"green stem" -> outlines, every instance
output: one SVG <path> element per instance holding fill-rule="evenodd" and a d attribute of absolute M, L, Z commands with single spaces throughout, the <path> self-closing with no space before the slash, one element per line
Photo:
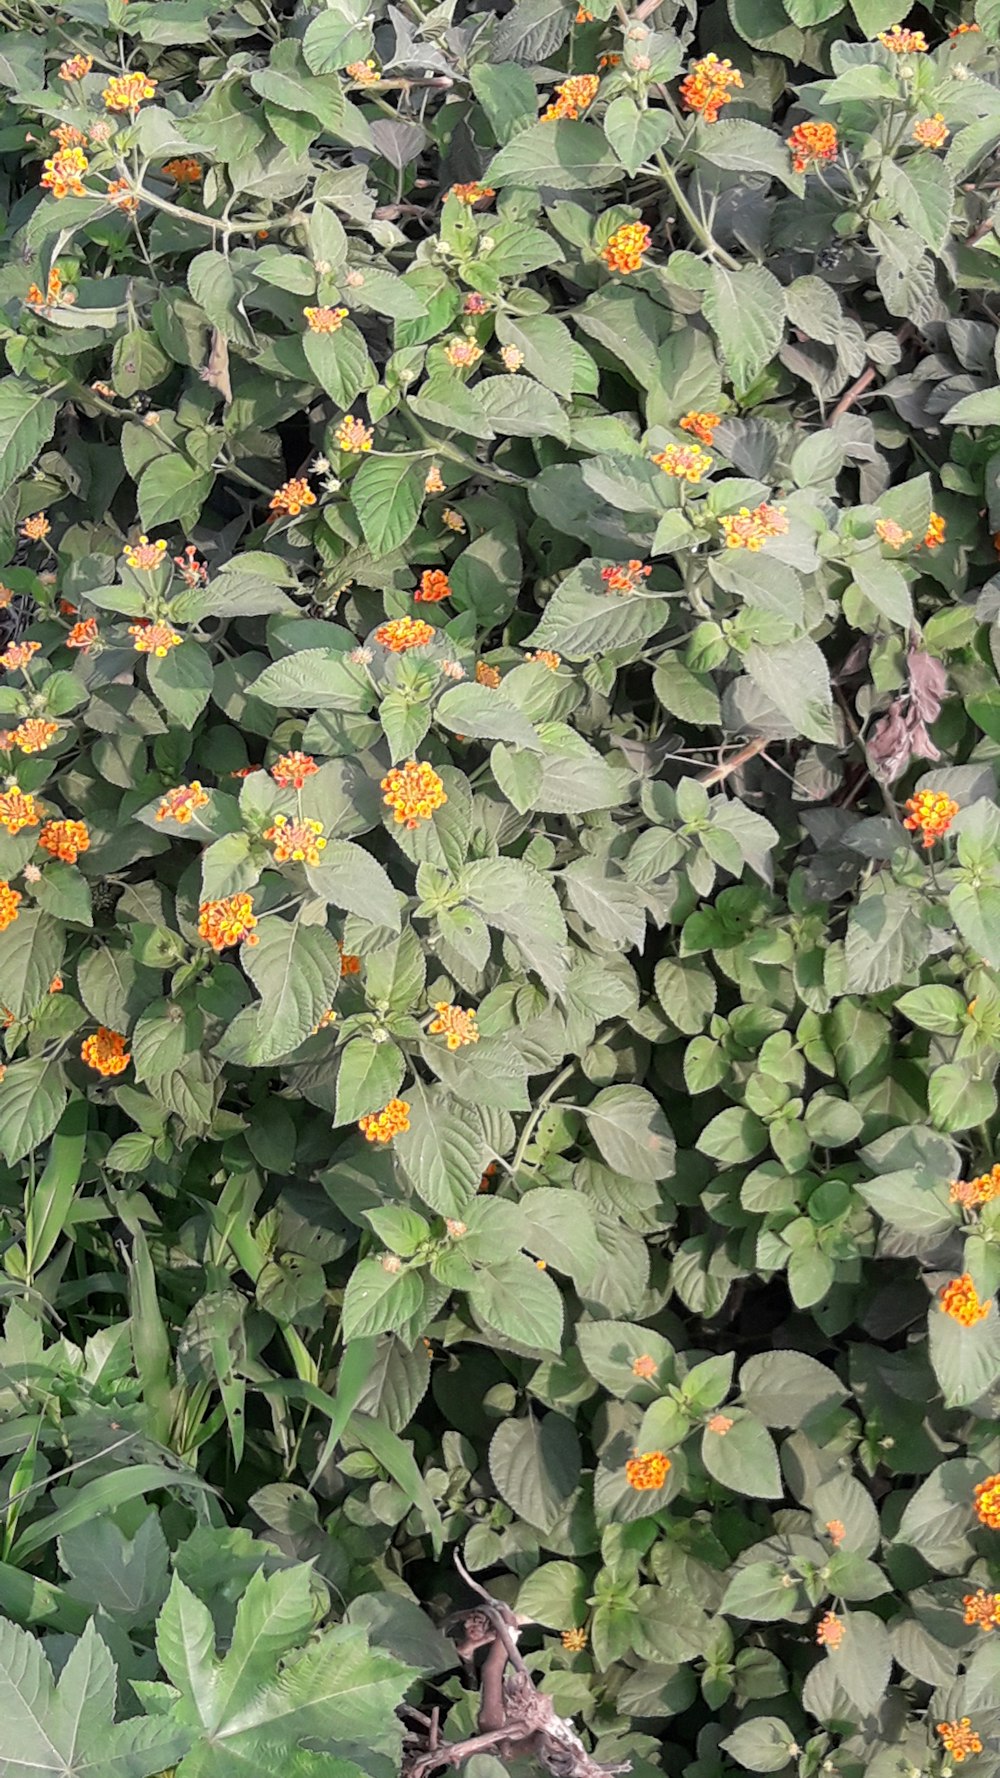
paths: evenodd
<path fill-rule="evenodd" d="M 741 269 L 740 263 L 714 240 L 713 236 L 688 201 L 673 170 L 670 166 L 662 150 L 658 150 L 655 157 L 656 163 L 662 178 L 670 191 L 678 210 L 683 217 L 692 233 L 708 254 L 729 270 L 737 272 Z"/>
<path fill-rule="evenodd" d="M 526 1149 L 543 1114 L 557 1091 L 572 1075 L 576 1070 L 577 1065 L 574 1061 L 565 1065 L 556 1075 L 542 1093 L 527 1120 L 522 1131 L 510 1165 L 511 1174 L 515 1177 L 523 1161 Z"/>

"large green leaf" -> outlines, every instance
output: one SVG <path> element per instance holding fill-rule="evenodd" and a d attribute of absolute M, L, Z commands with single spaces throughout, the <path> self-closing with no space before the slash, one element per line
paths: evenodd
<path fill-rule="evenodd" d="M 6 377 L 0 383 L 0 498 L 31 467 L 43 445 L 53 436 L 58 404 L 41 390 L 24 383 L 13 377 Z"/>
<path fill-rule="evenodd" d="M 265 1062 L 288 1054 L 305 1039 L 333 1004 L 340 982 L 340 956 L 335 942 L 325 929 L 274 916 L 260 921 L 257 930 L 258 945 L 244 947 L 244 964 L 260 995 L 262 1004 L 258 1036 L 258 1062 Z"/>
<path fill-rule="evenodd" d="M 601 187 L 612 183 L 619 175 L 618 164 L 600 131 L 589 123 L 564 120 L 533 125 L 516 135 L 494 158 L 486 170 L 486 179 L 496 186 L 511 185 L 533 189 L 546 188 L 559 192 Z"/>

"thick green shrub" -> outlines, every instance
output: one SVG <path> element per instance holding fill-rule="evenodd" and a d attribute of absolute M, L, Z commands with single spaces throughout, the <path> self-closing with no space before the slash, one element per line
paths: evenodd
<path fill-rule="evenodd" d="M 1000 1169 L 1000 806 L 999 4 L 924 10 L 900 27 L 887 0 L 737 0 L 704 8 L 524 0 L 497 9 L 199 0 L 8 0 L 0 58 L 5 234 L 0 276 L 1 737 L 0 1002 L 6 1017 L 0 1124 L 5 1337 L 0 1348 L 0 1775 L 381 1778 L 477 1731 L 477 1685 L 438 1626 L 472 1598 L 452 1555 L 520 1615 L 527 1673 L 599 1762 L 708 1778 L 737 1769 L 902 1778 L 997 1768 L 1000 1651 Z"/>

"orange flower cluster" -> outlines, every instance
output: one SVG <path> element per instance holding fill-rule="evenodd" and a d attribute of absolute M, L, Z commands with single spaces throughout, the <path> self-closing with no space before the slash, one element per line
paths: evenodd
<path fill-rule="evenodd" d="M 38 808 L 31 793 L 22 793 L 16 783 L 9 786 L 7 790 L 0 794 L 0 825 L 12 836 L 17 834 L 22 828 L 38 826 L 42 811 Z"/>
<path fill-rule="evenodd" d="M 965 34 L 980 32 L 981 27 L 978 23 L 972 22 L 962 22 L 953 30 L 949 34 L 949 38 L 953 39 Z"/>
<path fill-rule="evenodd" d="M 26 754 L 32 754 L 44 750 L 59 732 L 59 724 L 41 718 L 29 718 L 22 721 L 12 733 L 13 744 Z"/>
<path fill-rule="evenodd" d="M 897 521 L 887 518 L 877 520 L 875 527 L 876 533 L 880 540 L 887 545 L 894 548 L 902 548 L 912 537 L 912 532 L 903 528 Z"/>
<path fill-rule="evenodd" d="M 158 80 L 137 70 L 123 75 L 112 75 L 102 93 L 105 108 L 110 111 L 135 113 L 144 101 L 154 99 Z"/>
<path fill-rule="evenodd" d="M 273 826 L 266 830 L 264 837 L 274 843 L 274 861 L 281 864 L 288 861 L 301 862 L 316 867 L 320 862 L 320 853 L 327 847 L 321 823 L 315 820 L 290 821 L 286 815 L 276 815 Z"/>
<path fill-rule="evenodd" d="M 648 1380 L 655 1375 L 658 1367 L 654 1358 L 647 1353 L 636 1357 L 631 1366 L 632 1373 L 637 1379 Z"/>
<path fill-rule="evenodd" d="M 163 172 L 179 186 L 192 185 L 201 183 L 203 175 L 200 163 L 192 157 L 179 157 L 164 163 Z"/>
<path fill-rule="evenodd" d="M 562 1632 L 561 1638 L 562 1647 L 567 1651 L 573 1653 L 582 1652 L 587 1646 L 587 1631 L 583 1628 L 573 1628 Z"/>
<path fill-rule="evenodd" d="M 29 288 L 25 302 L 30 306 L 46 308 L 59 302 L 63 289 L 63 277 L 58 267 L 52 267 L 47 276 L 47 287 L 44 293 L 37 284 L 32 283 Z M 68 293 L 67 300 L 72 293 Z"/>
<path fill-rule="evenodd" d="M 6 881 L 0 881 L 0 931 L 6 930 L 18 917 L 18 906 L 22 899 L 21 893 L 16 890 Z"/>
<path fill-rule="evenodd" d="M 402 1099 L 393 1097 L 379 1113 L 362 1115 L 357 1126 L 368 1142 L 386 1145 L 398 1134 L 404 1133 L 410 1129 L 409 1118 L 410 1103 Z"/>
<path fill-rule="evenodd" d="M 85 147 L 87 142 L 87 135 L 75 126 L 64 122 L 52 130 L 50 134 L 60 149 L 68 149 L 76 147 Z"/>
<path fill-rule="evenodd" d="M 964 1209 L 972 1209 L 1000 1198 L 1000 1164 L 995 1164 L 990 1172 L 977 1177 L 969 1181 L 952 1181 L 950 1191 L 950 1201 L 959 1203 Z"/>
<path fill-rule="evenodd" d="M 444 358 L 454 368 L 473 368 L 483 355 L 483 349 L 473 340 L 453 337 L 444 348 Z"/>
<path fill-rule="evenodd" d="M 518 372 L 522 367 L 524 362 L 524 354 L 520 348 L 512 344 L 505 344 L 500 351 L 500 357 L 506 371 L 511 374 Z"/>
<path fill-rule="evenodd" d="M 950 133 L 942 114 L 938 113 L 930 117 L 915 122 L 912 133 L 913 138 L 920 146 L 935 150 L 942 148 L 948 141 Z"/>
<path fill-rule="evenodd" d="M 448 1050 L 454 1051 L 466 1045 L 478 1043 L 480 1036 L 477 1025 L 475 1010 L 464 1009 L 446 1002 L 435 1003 L 436 1018 L 429 1025 L 429 1034 L 445 1036 Z"/>
<path fill-rule="evenodd" d="M 650 230 L 646 224 L 636 222 L 621 225 L 610 237 L 600 255 L 609 269 L 623 275 L 628 275 L 641 269 L 644 255 L 649 249 L 651 242 Z"/>
<path fill-rule="evenodd" d="M 464 519 L 454 508 L 446 507 L 441 514 L 442 522 L 448 529 L 457 534 L 464 533 L 466 528 Z"/>
<path fill-rule="evenodd" d="M 665 474 L 669 474 L 696 485 L 713 466 L 713 460 L 698 443 L 688 446 L 677 443 L 670 443 L 663 452 L 653 455 L 652 460 Z"/>
<path fill-rule="evenodd" d="M 920 53 L 926 52 L 928 47 L 924 33 L 918 30 L 913 30 L 894 24 L 889 31 L 878 33 L 878 40 L 886 49 L 895 54 Z"/>
<path fill-rule="evenodd" d="M 971 1719 L 966 1716 L 959 1719 L 941 1722 L 936 1725 L 936 1731 L 949 1755 L 958 1763 L 963 1763 L 966 1758 L 981 1753 L 983 1749 L 982 1741 L 971 1725 Z"/>
<path fill-rule="evenodd" d="M 414 596 L 416 602 L 439 602 L 451 597 L 451 589 L 447 574 L 441 570 L 436 569 L 423 571 L 419 587 Z"/>
<path fill-rule="evenodd" d="M 78 649 L 87 654 L 99 635 L 99 627 L 96 618 L 88 618 L 73 625 L 66 639 L 66 647 L 72 649 Z"/>
<path fill-rule="evenodd" d="M 335 438 L 338 447 L 341 451 L 349 453 L 366 453 L 371 450 L 373 441 L 373 430 L 354 416 L 348 413 L 341 421 L 336 429 Z"/>
<path fill-rule="evenodd" d="M 163 622 L 151 623 L 146 622 L 129 626 L 129 633 L 134 639 L 134 652 L 150 654 L 160 659 L 165 658 L 169 650 L 180 645 L 182 640 L 181 636 L 175 632 L 169 624 Z"/>
<path fill-rule="evenodd" d="M 735 1423 L 731 1417 L 721 1413 L 716 1413 L 709 1418 L 706 1423 L 706 1429 L 710 1432 L 719 1436 L 725 1436 L 732 1428 Z"/>
<path fill-rule="evenodd" d="M 89 163 L 86 155 L 80 147 L 58 150 L 51 158 L 45 161 L 40 185 L 51 192 L 56 199 L 62 199 L 68 196 L 85 196 L 85 188 L 82 181 L 89 169 Z"/>
<path fill-rule="evenodd" d="M 955 816 L 959 811 L 959 805 L 944 793 L 931 790 L 924 790 L 907 799 L 905 806 L 907 813 L 903 823 L 904 828 L 923 834 L 922 844 L 925 850 L 932 847 L 938 838 L 943 837 L 949 830 Z"/>
<path fill-rule="evenodd" d="M 370 59 L 365 61 L 355 61 L 345 66 L 345 73 L 358 84 L 365 86 L 377 83 L 381 78 L 375 62 Z"/>
<path fill-rule="evenodd" d="M 759 551 L 768 539 L 788 533 L 789 525 L 784 509 L 762 501 L 753 511 L 742 506 L 736 516 L 728 515 L 722 516 L 719 521 L 728 550 L 743 548 L 753 552 Z"/>
<path fill-rule="evenodd" d="M 553 121 L 561 119 L 575 120 L 589 107 L 596 95 L 601 81 L 597 74 L 584 74 L 570 77 L 556 86 L 555 91 L 556 97 L 542 115 L 541 121 Z"/>
<path fill-rule="evenodd" d="M 147 535 L 141 534 L 137 544 L 126 544 L 124 548 L 125 559 L 129 568 L 135 571 L 152 572 L 158 569 L 162 563 L 167 549 L 166 541 L 161 539 L 151 543 Z"/>
<path fill-rule="evenodd" d="M 43 513 L 38 513 L 28 517 L 22 524 L 20 528 L 21 535 L 27 540 L 36 542 L 44 540 L 51 530 L 51 525 Z"/>
<path fill-rule="evenodd" d="M 74 864 L 79 854 L 89 850 L 90 842 L 89 831 L 85 823 L 72 819 L 60 819 L 47 822 L 42 828 L 38 842 L 41 847 L 63 862 Z"/>
<path fill-rule="evenodd" d="M 331 334 L 337 332 L 341 327 L 348 314 L 347 308 L 326 306 L 304 307 L 303 312 L 311 332 L 321 334 Z"/>
<path fill-rule="evenodd" d="M 714 439 L 714 429 L 720 424 L 720 416 L 714 413 L 691 410 L 679 420 L 678 425 L 680 430 L 690 433 L 706 446 L 711 446 Z"/>
<path fill-rule="evenodd" d="M 624 596 L 633 593 L 639 589 L 643 580 L 650 576 L 652 569 L 637 559 L 630 559 L 627 564 L 607 567 L 601 571 L 601 578 L 606 584 L 608 592 Z"/>
<path fill-rule="evenodd" d="M 91 70 L 93 66 L 93 57 L 89 55 L 77 54 L 63 62 L 58 69 L 59 78 L 68 82 L 82 80 Z"/>
<path fill-rule="evenodd" d="M 393 767 L 381 782 L 384 804 L 393 810 L 395 825 L 405 825 L 408 830 L 414 830 L 422 821 L 431 819 L 436 810 L 442 807 L 448 800 L 440 777 L 428 763 L 411 759 L 402 767 Z"/>
<path fill-rule="evenodd" d="M 542 649 L 537 651 L 529 652 L 525 657 L 527 662 L 541 665 L 550 671 L 557 672 L 562 663 L 562 656 L 553 650 Z"/>
<path fill-rule="evenodd" d="M 359 956 L 355 954 L 346 953 L 342 945 L 340 945 L 340 971 L 341 977 L 360 974 L 361 960 Z"/>
<path fill-rule="evenodd" d="M 728 88 L 742 88 L 744 84 L 742 75 L 728 59 L 720 60 L 713 52 L 695 62 L 680 87 L 680 98 L 685 109 L 701 115 L 706 124 L 717 122 L 721 109 L 731 101 L 732 95 Z"/>
<path fill-rule="evenodd" d="M 647 1491 L 656 1490 L 662 1487 L 671 1468 L 671 1460 L 661 1450 L 636 1455 L 626 1463 L 625 1469 L 627 1484 L 636 1491 Z"/>
<path fill-rule="evenodd" d="M 840 1646 L 846 1633 L 846 1623 L 834 1613 L 828 1611 L 820 1621 L 816 1631 L 816 1641 L 818 1645 L 828 1647 L 835 1650 Z"/>
<path fill-rule="evenodd" d="M 498 669 L 483 661 L 479 661 L 476 665 L 475 674 L 475 682 L 490 689 L 495 689 L 501 684 L 501 675 Z"/>
<path fill-rule="evenodd" d="M 162 799 L 156 815 L 157 823 L 172 818 L 183 825 L 190 823 L 196 811 L 203 807 L 208 806 L 210 799 L 199 781 L 195 780 L 189 785 L 181 785 L 166 792 Z"/>
<path fill-rule="evenodd" d="M 826 1523 L 825 1529 L 828 1536 L 835 1549 L 841 1548 L 846 1536 L 846 1528 L 843 1521 L 835 1518 Z"/>
<path fill-rule="evenodd" d="M 946 522 L 943 516 L 932 511 L 929 518 L 928 527 L 923 540 L 924 547 L 930 550 L 934 550 L 944 543 L 946 536 Z"/>
<path fill-rule="evenodd" d="M 471 292 L 464 298 L 463 313 L 473 315 L 481 315 L 489 312 L 491 305 L 487 298 L 479 292 Z"/>
<path fill-rule="evenodd" d="M 495 190 L 473 181 L 453 184 L 448 195 L 453 196 L 462 204 L 470 207 L 480 202 L 490 200 L 495 196 Z"/>
<path fill-rule="evenodd" d="M 981 1523 L 991 1529 L 1000 1530 L 1000 1474 L 994 1474 L 977 1484 L 974 1490 L 975 1511 Z"/>
<path fill-rule="evenodd" d="M 192 588 L 206 585 L 208 580 L 208 566 L 198 558 L 196 545 L 188 543 L 185 547 L 183 554 L 173 558 L 174 564 L 186 586 Z"/>
<path fill-rule="evenodd" d="M 979 1296 L 970 1273 L 965 1273 L 952 1280 L 939 1291 L 939 1298 L 942 1311 L 962 1326 L 968 1328 L 978 1324 L 987 1318 L 992 1307 L 992 1298 L 983 1300 Z"/>
<path fill-rule="evenodd" d="M 38 651 L 41 645 L 36 641 L 21 643 L 12 643 L 0 656 L 0 664 L 10 671 L 24 670 Z"/>
<path fill-rule="evenodd" d="M 276 491 L 270 502 L 270 510 L 276 515 L 283 513 L 295 518 L 304 508 L 316 505 L 316 496 L 309 487 L 305 478 L 297 477 L 287 481 Z"/>
<path fill-rule="evenodd" d="M 793 170 L 797 174 L 807 171 L 810 165 L 834 160 L 838 152 L 838 138 L 835 126 L 828 122 L 807 121 L 794 127 L 787 140 L 787 145 L 792 156 Z"/>
<path fill-rule="evenodd" d="M 80 1052 L 83 1061 L 102 1076 L 114 1076 L 123 1073 L 131 1059 L 130 1053 L 125 1051 L 125 1036 L 100 1025 L 97 1032 L 84 1040 Z"/>
<path fill-rule="evenodd" d="M 218 900 L 209 900 L 200 904 L 198 930 L 200 938 L 218 952 L 227 947 L 243 942 L 253 947 L 260 942 L 254 930 L 257 923 L 250 894 L 243 892 Z"/>
<path fill-rule="evenodd" d="M 400 654 L 416 648 L 425 646 L 433 639 L 435 632 L 432 626 L 422 620 L 404 616 L 379 625 L 374 632 L 375 640 L 393 653 Z"/>
<path fill-rule="evenodd" d="M 424 489 L 425 495 L 439 494 L 445 491 L 445 486 L 438 464 L 432 464 L 425 478 Z"/>
<path fill-rule="evenodd" d="M 963 1597 L 964 1621 L 967 1626 L 976 1626 L 982 1631 L 988 1633 L 1000 1626 L 1000 1593 L 988 1593 L 981 1588 L 975 1593 Z"/>
<path fill-rule="evenodd" d="M 116 208 L 130 214 L 135 214 L 139 207 L 139 200 L 127 178 L 123 177 L 114 180 L 109 183 L 106 194 Z"/>
<path fill-rule="evenodd" d="M 280 756 L 270 769 L 274 781 L 282 788 L 291 787 L 300 791 L 308 778 L 318 773 L 319 767 L 313 757 L 299 750 L 295 750 Z"/>

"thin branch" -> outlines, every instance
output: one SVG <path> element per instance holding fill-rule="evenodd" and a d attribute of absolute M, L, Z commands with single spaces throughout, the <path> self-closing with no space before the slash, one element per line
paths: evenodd
<path fill-rule="evenodd" d="M 877 372 L 874 366 L 868 365 L 865 369 L 839 400 L 826 423 L 828 427 L 834 425 L 838 418 L 850 409 L 858 398 L 867 390 L 875 379 Z"/>
<path fill-rule="evenodd" d="M 757 736 L 720 765 L 700 775 L 698 781 L 707 787 L 722 782 L 741 766 L 765 751 L 768 744 L 767 737 Z"/>

